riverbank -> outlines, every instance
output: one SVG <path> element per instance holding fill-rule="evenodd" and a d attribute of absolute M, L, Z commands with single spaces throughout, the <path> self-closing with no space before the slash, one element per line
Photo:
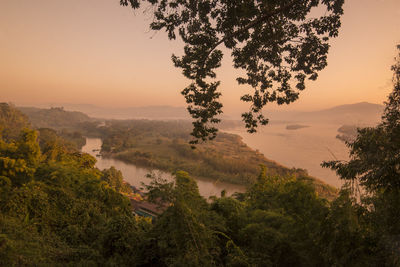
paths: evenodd
<path fill-rule="evenodd" d="M 126 182 L 139 188 L 142 186 L 142 183 L 148 184 L 151 180 L 146 176 L 151 172 L 162 177 L 173 180 L 170 173 L 154 169 L 155 168 L 145 168 L 116 159 L 113 158 L 97 157 L 98 151 L 97 150 L 101 148 L 102 142 L 100 138 L 86 138 L 86 144 L 81 151 L 87 153 L 97 158 L 96 168 L 103 169 L 109 168 L 112 166 L 121 171 Z M 196 178 L 200 193 L 203 197 L 219 196 L 222 190 L 226 190 L 227 194 L 230 195 L 236 192 L 244 192 L 246 188 L 243 186 L 221 182 L 222 181 L 214 181 L 210 179 L 206 179 Z"/>
<path fill-rule="evenodd" d="M 242 128 L 230 129 L 229 133 L 240 135 L 245 143 L 253 149 L 257 150 L 268 158 L 272 158 L 283 165 L 290 167 L 300 167 L 306 169 L 310 176 L 316 177 L 324 182 L 337 188 L 341 187 L 343 183 L 333 170 L 321 167 L 322 161 L 339 160 L 348 160 L 348 149 L 343 142 L 336 138 L 337 130 L 341 125 L 337 123 L 327 123 L 305 122 L 310 127 L 298 129 L 294 131 L 288 131 L 285 124 L 271 123 L 264 127 L 260 128 L 258 132 L 254 134 L 249 134 Z"/>
<path fill-rule="evenodd" d="M 131 121 L 107 121 L 105 126 L 101 128 L 102 134 L 102 155 L 106 158 L 110 158 L 120 160 L 128 164 L 133 164 L 139 167 L 160 169 L 169 173 L 179 170 L 184 170 L 194 177 L 199 178 L 207 178 L 214 182 L 223 182 L 245 186 L 253 184 L 259 175 L 260 165 L 267 166 L 267 175 L 303 178 L 313 183 L 316 189 L 321 196 L 331 199 L 336 195 L 337 189 L 308 174 L 306 170 L 297 168 L 288 168 L 274 161 L 268 159 L 260 152 L 251 148 L 243 141 L 240 135 L 220 132 L 215 140 L 197 145 L 195 149 L 191 149 L 188 143 L 191 126 L 188 122 L 178 121 L 167 122 L 161 121 L 129 120 Z"/>

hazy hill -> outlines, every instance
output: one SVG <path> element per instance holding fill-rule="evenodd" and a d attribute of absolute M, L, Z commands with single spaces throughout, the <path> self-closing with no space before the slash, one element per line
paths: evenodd
<path fill-rule="evenodd" d="M 56 108 L 44 109 L 23 107 L 18 108 L 30 117 L 30 121 L 37 127 L 63 127 L 58 124 L 60 118 L 70 119 L 74 122 L 81 122 L 90 120 L 90 117 L 94 118 L 113 119 L 148 119 L 163 120 L 190 119 L 185 107 L 161 106 L 150 106 L 119 108 L 114 108 L 102 107 L 86 104 L 61 104 L 67 110 L 77 110 L 74 112 Z M 385 106 L 366 102 L 359 103 L 341 105 L 326 109 L 308 112 L 294 111 L 266 110 L 264 113 L 269 118 L 271 123 L 287 123 L 287 124 L 312 122 L 317 123 L 353 124 L 361 126 L 373 125 L 380 121 L 381 115 Z M 220 129 L 242 127 L 241 119 L 239 114 L 223 114 Z M 48 122 L 44 121 L 49 115 L 52 119 Z"/>
<path fill-rule="evenodd" d="M 133 107 L 104 107 L 95 105 L 87 104 L 54 103 L 40 104 L 36 107 L 43 108 L 47 108 L 61 106 L 68 110 L 73 110 L 82 112 L 94 118 L 111 119 L 144 119 L 167 120 L 190 120 L 191 118 L 187 111 L 185 106 L 178 107 L 166 105 L 145 106 Z M 227 119 L 232 119 L 231 114 L 222 114 L 220 118 Z M 240 121 L 240 114 L 234 118 Z"/>
<path fill-rule="evenodd" d="M 277 122 L 321 122 L 328 123 L 347 124 L 368 125 L 375 124 L 380 121 L 381 115 L 385 106 L 366 102 L 361 102 L 359 103 L 341 105 L 326 109 L 308 112 L 286 111 L 266 111 L 265 113 L 272 123 Z"/>
<path fill-rule="evenodd" d="M 369 103 L 367 102 L 362 102 L 354 104 L 349 104 L 337 106 L 329 109 L 321 110 L 317 112 L 312 112 L 308 114 L 304 114 L 305 117 L 311 117 L 311 118 L 327 120 L 337 122 L 351 122 L 366 123 L 366 124 L 379 122 L 383 111 L 384 107 L 383 105 Z"/>
<path fill-rule="evenodd" d="M 337 113 L 343 113 L 347 114 L 352 113 L 371 113 L 382 112 L 384 107 L 383 105 L 370 103 L 366 102 L 361 102 L 359 103 L 351 104 L 347 104 L 336 106 L 332 108 L 319 111 L 319 112 L 332 113 L 332 112 Z"/>
<path fill-rule="evenodd" d="M 102 107 L 94 105 L 86 104 L 58 104 L 69 110 L 76 110 L 87 114 L 92 117 L 108 119 L 144 119 L 142 118 L 151 119 L 190 119 L 185 107 L 176 107 L 164 105 L 165 106 L 153 106 L 131 107 L 116 108 L 108 107 Z"/>
<path fill-rule="evenodd" d="M 51 128 L 55 129 L 74 128 L 82 122 L 86 122 L 93 121 L 89 116 L 81 112 L 73 111 L 67 111 L 60 107 L 47 109 L 43 109 L 31 107 L 18 107 L 19 110 L 28 116 L 29 120 L 35 128 Z"/>

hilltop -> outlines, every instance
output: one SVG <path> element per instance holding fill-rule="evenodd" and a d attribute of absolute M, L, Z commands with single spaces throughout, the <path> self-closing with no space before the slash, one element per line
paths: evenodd
<path fill-rule="evenodd" d="M 379 104 L 375 104 L 366 102 L 359 102 L 361 103 L 348 104 L 335 106 L 330 108 L 313 111 L 290 111 L 268 110 L 264 112 L 271 121 L 271 123 L 283 122 L 288 123 L 314 122 L 319 123 L 354 124 L 363 125 L 374 125 L 380 121 L 384 106 Z"/>
<path fill-rule="evenodd" d="M 81 112 L 75 111 L 67 111 L 62 107 L 55 107 L 47 109 L 36 108 L 34 107 L 18 107 L 18 109 L 26 115 L 27 115 L 30 121 L 35 128 L 42 128 L 65 129 L 69 129 L 77 127 L 81 123 L 93 121 L 94 119 L 85 114 Z"/>
<path fill-rule="evenodd" d="M 111 119 L 189 119 L 190 117 L 187 112 L 185 107 L 179 107 L 164 105 L 145 106 L 127 107 L 106 107 L 89 104 L 80 104 L 60 103 L 55 104 L 47 104 L 43 106 L 61 106 L 65 108 L 63 109 L 77 111 L 86 114 L 92 118 Z"/>
<path fill-rule="evenodd" d="M 311 118 L 331 121 L 334 122 L 355 122 L 359 124 L 366 123 L 366 124 L 379 122 L 384 109 L 383 105 L 376 104 L 365 102 L 360 102 L 360 103 L 340 105 L 327 109 L 321 110 L 314 112 L 305 113 L 302 115 L 306 118 Z"/>

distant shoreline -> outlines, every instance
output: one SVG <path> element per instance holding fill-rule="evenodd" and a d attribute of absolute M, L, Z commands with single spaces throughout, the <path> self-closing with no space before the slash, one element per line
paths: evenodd
<path fill-rule="evenodd" d="M 286 130 L 295 130 L 303 128 L 307 128 L 311 126 L 306 125 L 296 124 L 291 124 L 286 126 Z"/>

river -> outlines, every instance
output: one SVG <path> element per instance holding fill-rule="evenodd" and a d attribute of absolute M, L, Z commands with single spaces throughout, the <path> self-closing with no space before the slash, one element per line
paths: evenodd
<path fill-rule="evenodd" d="M 310 127 L 293 130 L 286 130 L 287 123 L 272 123 L 260 128 L 258 132 L 253 134 L 249 134 L 242 128 L 226 131 L 228 132 L 240 135 L 245 143 L 252 148 L 258 150 L 267 158 L 275 161 L 285 166 L 306 169 L 309 174 L 335 187 L 339 187 L 343 184 L 334 171 L 319 166 L 323 161 L 336 160 L 348 160 L 348 149 L 343 142 L 334 137 L 338 134 L 337 130 L 342 124 L 326 123 L 303 123 Z"/>
<path fill-rule="evenodd" d="M 247 133 L 244 128 L 238 128 L 227 132 L 240 135 L 245 143 L 252 148 L 264 154 L 266 158 L 270 159 L 290 168 L 294 167 L 306 169 L 309 174 L 325 182 L 338 188 L 342 185 L 342 181 L 338 177 L 335 172 L 329 169 L 323 168 L 319 165 L 324 161 L 335 160 L 348 160 L 348 150 L 344 143 L 336 138 L 337 130 L 342 124 L 326 123 L 304 123 L 310 127 L 293 130 L 286 130 L 286 123 L 271 123 L 264 127 L 261 127 L 257 133 L 253 134 Z M 141 187 L 141 183 L 148 183 L 150 180 L 146 176 L 151 170 L 143 168 L 114 159 L 108 158 L 96 157 L 97 161 L 96 166 L 101 170 L 113 166 L 121 171 L 126 181 L 132 185 L 137 187 Z M 245 190 L 244 187 L 227 183 L 215 182 L 211 180 L 196 179 L 201 195 L 208 197 L 214 195 L 219 196 L 221 191 L 225 189 L 229 195 L 237 191 L 241 192 Z M 101 149 L 102 140 L 98 138 L 86 138 L 86 144 L 81 150 L 94 156 L 99 153 L 92 151 Z M 155 170 L 155 174 L 172 180 L 171 174 Z"/>
<path fill-rule="evenodd" d="M 86 145 L 82 147 L 82 151 L 96 157 L 97 160 L 96 167 L 102 170 L 113 166 L 122 172 L 125 181 L 134 186 L 138 187 L 138 188 L 142 187 L 142 182 L 146 184 L 150 183 L 150 179 L 145 176 L 149 173 L 153 171 L 155 175 L 160 175 L 165 178 L 172 179 L 171 174 L 157 170 L 151 170 L 144 168 L 138 167 L 132 164 L 129 164 L 122 161 L 110 158 L 103 158 L 100 156 L 95 156 L 100 152 L 96 151 L 101 149 L 102 141 L 98 138 L 86 138 Z M 199 189 L 201 195 L 207 198 L 211 196 L 220 196 L 221 190 L 225 190 L 229 196 L 235 192 L 242 192 L 246 189 L 242 186 L 226 183 L 211 181 L 213 180 L 196 179 Z"/>

